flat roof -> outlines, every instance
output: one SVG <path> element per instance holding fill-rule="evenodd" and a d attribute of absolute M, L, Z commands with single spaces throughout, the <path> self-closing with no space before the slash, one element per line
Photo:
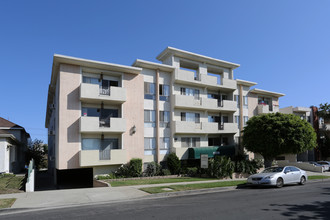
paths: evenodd
<path fill-rule="evenodd" d="M 239 64 L 234 63 L 206 56 L 194 53 L 187 51 L 182 50 L 172 47 L 168 47 L 160 53 L 156 58 L 161 61 L 165 60 L 168 56 L 174 55 L 175 56 L 184 58 L 189 59 L 195 61 L 202 62 L 214 65 L 221 66 L 227 68 L 234 69 L 240 66 Z"/>
<path fill-rule="evenodd" d="M 286 95 L 282 93 L 280 93 L 274 92 L 260 89 L 256 89 L 256 88 L 249 91 L 252 93 L 271 96 L 277 97 L 281 97 Z"/>
<path fill-rule="evenodd" d="M 236 79 L 237 83 L 238 84 L 248 86 L 252 87 L 251 86 L 257 85 L 257 83 L 255 82 L 249 81 L 238 79 Z"/>
<path fill-rule="evenodd" d="M 139 59 L 136 59 L 132 66 L 135 66 L 143 68 L 154 69 L 158 69 L 162 71 L 169 72 L 173 72 L 175 69 L 175 67 L 164 64 L 161 64 L 152 62 Z"/>

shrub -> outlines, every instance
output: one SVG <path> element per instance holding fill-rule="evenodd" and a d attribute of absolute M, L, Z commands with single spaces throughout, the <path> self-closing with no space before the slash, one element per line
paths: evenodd
<path fill-rule="evenodd" d="M 129 176 L 133 177 L 137 177 L 141 176 L 142 172 L 142 159 L 138 158 L 134 158 L 130 160 L 129 165 Z"/>
<path fill-rule="evenodd" d="M 166 169 L 162 169 L 161 172 L 162 175 L 166 176 L 171 175 L 171 174 L 170 170 Z"/>
<path fill-rule="evenodd" d="M 187 171 L 186 174 L 191 177 L 197 176 L 198 170 L 198 168 L 196 167 L 189 167 L 188 169 L 187 167 Z"/>
<path fill-rule="evenodd" d="M 118 178 L 123 178 L 130 177 L 130 173 L 129 164 L 124 164 L 120 166 L 114 173 L 114 175 Z"/>
<path fill-rule="evenodd" d="M 171 174 L 179 174 L 180 172 L 181 167 L 181 163 L 179 159 L 175 153 L 174 152 L 170 153 L 167 157 L 167 164 L 169 171 L 170 169 Z"/>
<path fill-rule="evenodd" d="M 230 158 L 225 156 L 220 156 L 222 157 L 216 157 L 209 160 L 209 167 L 207 171 L 209 176 L 217 178 L 223 178 L 228 177 L 232 178 L 232 175 L 234 171 L 234 165 Z"/>
<path fill-rule="evenodd" d="M 161 167 L 158 163 L 154 162 L 151 162 L 147 164 L 147 167 L 145 171 L 146 176 L 156 176 L 161 174 Z"/>
<path fill-rule="evenodd" d="M 238 160 L 240 161 L 235 161 L 235 172 L 239 173 L 243 173 L 252 174 L 256 173 L 258 169 L 260 169 L 262 166 L 263 168 L 262 161 L 258 160 Z"/>

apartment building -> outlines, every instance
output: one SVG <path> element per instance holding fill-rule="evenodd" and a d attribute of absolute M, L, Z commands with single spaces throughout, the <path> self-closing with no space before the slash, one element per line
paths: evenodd
<path fill-rule="evenodd" d="M 58 55 L 54 55 L 51 82 L 49 86 L 46 120 L 46 127 L 49 131 L 49 140 L 50 170 L 54 170 L 54 174 L 58 183 L 62 183 L 66 177 L 84 176 L 90 179 L 95 175 L 108 173 L 133 158 L 142 158 L 144 164 L 152 161 L 161 162 L 169 152 L 175 152 L 181 160 L 192 159 L 198 159 L 199 153 L 206 151 L 210 155 L 228 152 L 234 153 L 244 149 L 238 149 L 241 132 L 247 120 L 254 115 L 258 114 L 278 111 L 278 99 L 285 94 L 256 89 L 250 89 L 257 83 L 234 79 L 234 70 L 240 65 L 174 48 L 168 47 L 157 56 L 158 63 L 137 59 L 132 66 L 128 66 Z"/>

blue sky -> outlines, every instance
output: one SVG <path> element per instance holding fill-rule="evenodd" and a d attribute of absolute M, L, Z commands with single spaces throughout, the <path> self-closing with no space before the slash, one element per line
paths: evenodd
<path fill-rule="evenodd" d="M 127 65 L 131 65 L 136 58 L 152 61 L 156 61 L 156 56 L 164 49 L 169 46 L 240 64 L 234 73 L 236 78 L 257 82 L 257 88 L 284 93 L 287 94 L 280 101 L 280 107 L 293 106 L 311 106 L 330 101 L 329 89 L 330 75 L 330 1 L 278 0 L 204 1 L 144 1 L 43 1 L 17 1 L 1 0 L 0 5 L 0 116 L 25 127 L 32 137 L 47 141 L 47 132 L 44 126 L 48 86 L 51 74 L 52 58 L 54 53 Z"/>

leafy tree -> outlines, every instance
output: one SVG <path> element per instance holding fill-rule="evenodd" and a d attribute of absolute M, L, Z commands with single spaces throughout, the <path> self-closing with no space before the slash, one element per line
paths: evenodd
<path fill-rule="evenodd" d="M 318 116 L 323 118 L 325 121 L 329 121 L 330 119 L 330 104 L 327 103 L 323 104 L 321 103 L 319 108 L 318 111 Z"/>
<path fill-rule="evenodd" d="M 35 139 L 28 144 L 27 148 L 26 159 L 26 163 L 30 163 L 28 162 L 32 159 L 34 159 L 35 163 L 35 165 L 37 168 L 38 169 L 47 167 L 47 161 L 48 145 L 43 143 L 43 141 L 38 139 Z"/>
<path fill-rule="evenodd" d="M 269 167 L 276 156 L 283 154 L 298 154 L 314 148 L 316 145 L 316 135 L 312 126 L 304 120 L 301 120 L 298 116 L 291 114 L 274 113 L 270 114 L 264 114 L 252 117 L 248 122 L 243 132 L 243 144 L 246 149 L 255 153 L 261 154 L 264 158 L 264 163 L 265 167 Z"/>
<path fill-rule="evenodd" d="M 173 152 L 168 155 L 166 160 L 167 162 L 168 169 L 170 170 L 171 174 L 179 174 L 181 169 L 181 163 L 179 159 L 175 153 Z"/>

